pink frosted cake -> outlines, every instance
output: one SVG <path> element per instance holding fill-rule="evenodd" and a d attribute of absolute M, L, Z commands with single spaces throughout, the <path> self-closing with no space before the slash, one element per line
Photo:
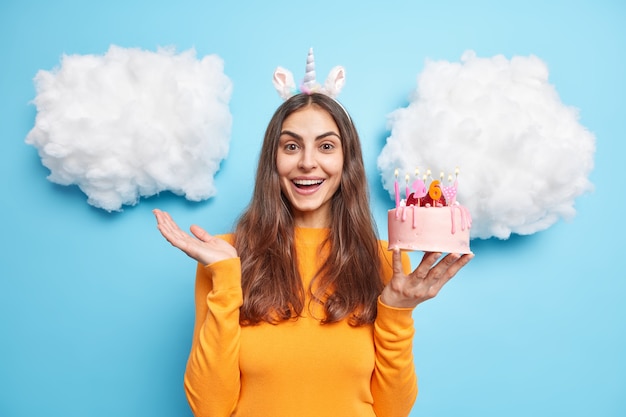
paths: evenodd
<path fill-rule="evenodd" d="M 406 200 L 400 200 L 397 179 L 395 184 L 396 198 L 396 208 L 388 211 L 388 231 L 389 249 L 399 248 L 403 250 L 414 251 L 453 253 L 471 253 L 469 245 L 470 238 L 471 216 L 468 210 L 456 201 L 457 181 L 447 187 L 437 180 L 432 180 L 426 191 L 425 180 L 430 176 L 430 171 L 423 181 L 418 179 L 413 182 L 411 193 L 408 186 L 409 178 L 407 174 L 407 183 Z"/>

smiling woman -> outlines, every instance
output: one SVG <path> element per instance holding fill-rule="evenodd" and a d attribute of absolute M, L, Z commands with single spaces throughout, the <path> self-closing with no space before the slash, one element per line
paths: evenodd
<path fill-rule="evenodd" d="M 378 241 L 369 206 L 368 192 L 359 136 L 347 112 L 335 99 L 320 93 L 301 93 L 287 99 L 275 112 L 265 132 L 252 199 L 239 221 L 234 234 L 215 237 L 195 225 L 191 229 L 193 236 L 181 231 L 168 214 L 155 209 L 159 229 L 166 239 L 198 262 L 196 281 L 196 325 L 185 377 L 186 394 L 194 414 L 205 416 L 315 416 L 324 415 L 377 416 L 407 416 L 418 393 L 412 353 L 413 326 L 412 309 L 433 296 L 471 259 L 471 255 L 449 255 L 437 263 L 439 253 L 428 253 L 412 273 L 407 255 L 387 250 L 387 243 Z"/>

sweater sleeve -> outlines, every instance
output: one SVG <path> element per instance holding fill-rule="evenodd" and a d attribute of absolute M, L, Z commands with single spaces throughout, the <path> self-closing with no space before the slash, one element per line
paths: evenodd
<path fill-rule="evenodd" d="M 408 416 L 417 396 L 418 389 L 414 363 L 413 350 L 414 325 L 412 315 L 413 309 L 407 308 L 393 308 L 382 303 L 379 298 L 378 305 L 378 313 L 374 324 L 375 366 L 371 386 L 374 402 L 374 408 L 377 416 L 393 417 Z M 411 271 L 410 261 L 406 253 L 402 253 L 403 270 L 407 273 Z M 385 284 L 389 281 L 391 272 L 383 266 Z M 386 252 L 383 256 L 387 259 L 383 264 L 390 265 L 390 253 Z"/>
<path fill-rule="evenodd" d="M 239 309 L 242 304 L 241 273 L 241 266 L 239 258 L 233 258 L 205 266 L 199 264 L 197 269 L 195 294 L 196 300 L 196 319 L 192 344 L 184 379 L 184 385 L 188 401 L 195 417 L 226 417 L 231 415 L 237 403 L 240 387 L 239 351 L 240 343 Z"/>
<path fill-rule="evenodd" d="M 417 396 L 417 381 L 412 350 L 412 344 L 414 333 L 412 314 L 412 309 L 399 309 L 386 306 L 379 299 L 378 306 L 378 315 L 374 324 L 374 340 L 376 352 L 375 367 L 372 382 L 372 392 L 374 400 L 374 408 L 377 416 L 395 417 L 405 416 L 409 414 Z"/>

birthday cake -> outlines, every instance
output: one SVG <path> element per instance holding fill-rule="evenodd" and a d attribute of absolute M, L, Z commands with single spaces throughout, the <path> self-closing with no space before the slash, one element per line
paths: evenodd
<path fill-rule="evenodd" d="M 416 251 L 466 254 L 471 252 L 469 244 L 470 239 L 471 217 L 469 211 L 456 200 L 458 184 L 457 178 L 452 184 L 452 176 L 448 176 L 448 185 L 444 185 L 442 172 L 440 180 L 433 180 L 429 170 L 423 179 L 416 179 L 409 188 L 410 175 L 406 175 L 406 198 L 401 200 L 397 179 L 398 174 L 396 169 L 395 193 L 396 201 L 396 208 L 388 211 L 388 231 L 389 249 L 397 248 L 410 251 Z M 430 178 L 430 183 L 427 189 L 426 183 Z M 458 168 L 455 173 L 458 177 Z"/>

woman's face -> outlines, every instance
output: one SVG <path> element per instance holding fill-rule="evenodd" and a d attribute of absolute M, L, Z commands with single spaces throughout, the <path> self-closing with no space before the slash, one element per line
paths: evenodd
<path fill-rule="evenodd" d="M 282 126 L 276 163 L 282 191 L 293 207 L 296 227 L 328 227 L 330 223 L 330 201 L 339 187 L 343 168 L 343 149 L 338 127 L 328 112 L 316 106 L 308 106 L 289 115 L 284 121 Z"/>

